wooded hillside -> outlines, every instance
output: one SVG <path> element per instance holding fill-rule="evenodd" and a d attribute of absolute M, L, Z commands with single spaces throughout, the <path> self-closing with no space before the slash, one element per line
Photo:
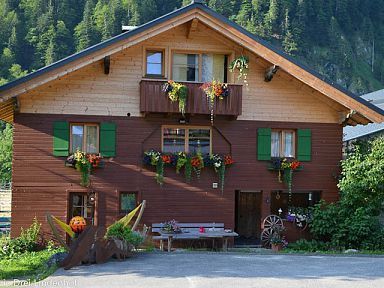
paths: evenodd
<path fill-rule="evenodd" d="M 252 32 L 280 47 L 324 75 L 352 91 L 360 94 L 383 88 L 384 83 L 384 6 L 381 0 L 244 0 L 240 1 L 226 0 L 208 0 L 208 5 L 220 13 L 233 20 Z M 139 25 L 191 2 L 190 0 L 64 0 L 0 0 L 0 85 L 87 47 L 121 33 L 121 25 Z"/>

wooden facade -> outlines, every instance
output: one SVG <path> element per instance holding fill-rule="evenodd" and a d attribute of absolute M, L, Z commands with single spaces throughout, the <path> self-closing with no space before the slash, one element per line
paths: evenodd
<path fill-rule="evenodd" d="M 341 151 L 342 127 L 337 124 L 242 121 L 229 121 L 222 117 L 216 117 L 213 132 L 213 153 L 229 153 L 230 147 L 236 163 L 227 171 L 224 192 L 212 188 L 212 182 L 218 182 L 218 176 L 210 169 L 203 170 L 200 181 L 194 179 L 190 185 L 186 183 L 183 175 L 176 175 L 174 168 L 165 168 L 165 182 L 163 186 L 159 186 L 154 179 L 155 172 L 153 167 L 144 166 L 142 162 L 142 152 L 152 148 L 161 150 L 161 125 L 175 124 L 179 118 L 165 118 L 159 115 L 148 118 L 38 114 L 18 114 L 15 122 L 14 147 L 12 227 L 13 235 L 17 234 L 20 228 L 29 224 L 35 215 L 45 224 L 44 216 L 47 211 L 63 219 L 67 218 L 69 193 L 86 193 L 88 190 L 80 186 L 80 173 L 74 169 L 63 165 L 66 157 L 53 157 L 52 149 L 53 122 L 59 120 L 99 123 L 112 120 L 117 126 L 117 144 L 116 157 L 107 159 L 104 168 L 97 169 L 92 176 L 92 188 L 97 194 L 96 212 L 96 223 L 108 225 L 123 215 L 119 213 L 119 192 L 138 192 L 138 201 L 145 199 L 148 205 L 142 221 L 148 225 L 172 219 L 176 219 L 182 222 L 223 222 L 229 228 L 235 228 L 235 201 L 236 191 L 260 193 L 262 200 L 259 212 L 261 216 L 269 215 L 272 191 L 287 189 L 285 185 L 277 181 L 277 172 L 268 170 L 268 161 L 257 161 L 257 129 L 262 127 L 298 129 L 305 128 L 312 130 L 313 161 L 304 163 L 304 169 L 294 175 L 294 190 L 298 192 L 321 190 L 322 198 L 328 201 L 335 201 L 338 196 L 335 177 L 339 172 L 339 162 Z M 207 117 L 196 116 L 192 121 L 193 125 L 207 125 Z M 223 139 L 221 134 L 226 136 L 230 144 Z"/>
<path fill-rule="evenodd" d="M 46 74 L 38 72 L 23 82 L 0 91 L 0 98 L 16 104 L 18 113 L 10 115 L 7 107 L 6 116 L 14 121 L 13 185 L 12 204 L 12 236 L 18 235 L 21 227 L 27 227 L 35 216 L 47 227 L 44 217 L 46 211 L 67 221 L 70 214 L 70 201 L 75 196 L 95 192 L 94 224 L 107 225 L 123 215 L 119 207 L 121 193 L 135 193 L 137 201 L 146 200 L 147 206 L 142 222 L 148 225 L 174 219 L 183 222 L 223 222 L 226 228 L 257 234 L 260 230 L 262 219 L 276 210 L 277 195 L 287 192 L 287 186 L 277 180 L 277 172 L 269 169 L 268 155 L 263 160 L 259 157 L 261 138 L 258 131 L 269 131 L 269 143 L 271 131 L 285 130 L 293 132 L 295 142 L 299 140 L 301 131 L 307 131 L 307 153 L 302 170 L 294 173 L 293 191 L 305 195 L 315 192 L 328 202 L 338 199 L 337 178 L 342 151 L 342 126 L 349 123 L 365 123 L 384 120 L 383 115 L 318 78 L 298 65 L 258 42 L 240 29 L 221 19 L 203 5 L 195 3 L 142 28 L 122 36 L 100 45 L 100 49 L 77 53 L 70 62 L 59 63 L 47 68 Z M 224 191 L 212 186 L 219 181 L 213 169 L 204 169 L 200 178 L 186 184 L 183 176 L 175 173 L 174 168 L 165 168 L 164 185 L 159 186 L 154 179 L 155 173 L 153 166 L 145 166 L 142 160 L 144 151 L 151 149 L 162 150 L 162 128 L 166 125 L 184 127 L 211 127 L 211 153 L 231 154 L 236 163 L 226 171 Z M 206 100 L 199 82 L 188 82 L 187 123 L 181 124 L 177 103 L 171 103 L 160 89 L 163 82 L 171 79 L 173 54 L 180 53 L 213 53 L 226 55 L 229 61 L 240 55 L 249 56 L 249 72 L 245 79 L 237 80 L 237 74 L 226 71 L 231 96 L 217 103 L 212 127 Z M 101 146 L 113 146 L 113 153 L 105 154 L 105 167 L 97 169 L 91 177 L 92 188 L 80 187 L 80 172 L 63 165 L 70 145 L 53 149 L 58 138 L 70 138 L 66 129 L 72 123 L 89 123 L 100 126 L 98 138 Z M 164 58 L 163 77 L 156 80 L 146 77 L 146 50 L 161 50 Z M 280 69 L 270 82 L 264 82 L 264 72 L 272 65 L 279 65 Z M 54 127 L 59 120 L 62 124 L 60 133 L 56 134 Z M 101 142 L 107 138 L 113 138 L 112 144 Z M 105 67 L 106 60 L 109 64 L 107 74 Z M 248 220 L 240 223 L 245 216 Z"/>
<path fill-rule="evenodd" d="M 141 117 L 140 100 L 140 81 L 147 83 L 151 80 L 145 78 L 144 57 L 145 49 L 164 49 L 166 62 L 165 69 L 166 77 L 170 79 L 171 57 L 173 51 L 181 51 L 190 52 L 203 51 L 230 54 L 230 59 L 241 54 L 241 46 L 227 39 L 203 24 L 199 24 L 192 40 L 185 37 L 189 26 L 185 24 L 171 29 L 153 38 L 149 39 L 121 52 L 111 55 L 111 65 L 109 75 L 104 74 L 103 61 L 97 62 L 58 79 L 38 87 L 20 96 L 20 113 L 78 114 L 85 115 L 94 115 L 125 116 L 128 112 L 132 116 Z M 229 83 L 242 85 L 242 110 L 239 119 L 244 120 L 267 121 L 281 121 L 327 123 L 340 123 L 340 117 L 346 108 L 329 99 L 295 79 L 284 71 L 279 71 L 271 82 L 264 82 L 264 71 L 271 64 L 246 50 L 242 52 L 250 57 L 250 69 L 246 82 L 237 79 L 237 74 L 229 72 Z"/>

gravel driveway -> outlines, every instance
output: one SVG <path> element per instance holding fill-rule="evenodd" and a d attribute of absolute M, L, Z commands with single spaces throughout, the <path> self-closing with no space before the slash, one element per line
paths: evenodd
<path fill-rule="evenodd" d="M 372 257 L 314 256 L 280 255 L 261 255 L 245 253 L 211 253 L 189 252 L 177 253 L 148 253 L 140 254 L 131 259 L 121 262 L 115 261 L 100 265 L 83 266 L 74 268 L 68 271 L 60 269 L 53 275 L 41 282 L 29 287 L 90 287 L 94 288 L 103 287 L 111 288 L 116 287 L 134 287 L 179 288 L 196 287 L 213 288 L 254 287 L 279 288 L 330 287 L 334 288 L 343 287 L 349 288 L 384 287 L 384 257 Z"/>

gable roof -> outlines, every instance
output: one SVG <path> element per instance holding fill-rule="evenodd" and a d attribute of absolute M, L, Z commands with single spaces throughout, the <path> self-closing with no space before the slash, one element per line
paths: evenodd
<path fill-rule="evenodd" d="M 304 65 L 291 56 L 233 22 L 206 6 L 200 1 L 194 1 L 193 3 L 146 23 L 133 30 L 120 34 L 110 39 L 90 47 L 31 73 L 23 77 L 8 83 L 0 87 L 0 100 L 5 101 L 10 98 L 17 96 L 47 82 L 60 77 L 121 50 L 125 49 L 151 37 L 151 32 L 160 34 L 176 25 L 180 25 L 196 18 L 223 34 L 237 37 L 232 39 L 252 52 L 264 58 L 271 63 L 277 65 L 291 75 L 324 95 L 341 104 L 350 110 L 346 118 L 350 117 L 350 122 L 344 122 L 351 124 L 361 123 L 380 122 L 384 121 L 384 111 L 329 80 L 312 69 Z M 174 21 L 170 27 L 166 28 L 163 26 L 170 21 Z M 37 79 L 42 80 L 38 83 L 32 83 Z M 70 66 L 80 62 L 74 67 Z"/>

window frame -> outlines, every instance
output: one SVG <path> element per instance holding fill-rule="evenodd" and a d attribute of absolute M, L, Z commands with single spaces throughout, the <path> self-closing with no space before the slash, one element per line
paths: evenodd
<path fill-rule="evenodd" d="M 232 58 L 234 58 L 234 53 L 231 51 L 215 51 L 185 50 L 178 50 L 176 49 L 171 51 L 170 55 L 170 59 L 169 63 L 170 67 L 170 77 L 172 80 L 173 76 L 173 64 L 174 54 L 193 54 L 198 55 L 198 70 L 199 68 L 198 79 L 195 81 L 181 81 L 179 82 L 198 83 L 202 83 L 202 76 L 203 54 L 209 54 L 224 55 L 226 60 L 224 62 L 225 67 L 224 72 L 224 83 L 229 83 L 230 81 L 234 82 L 233 81 L 232 77 L 230 80 L 229 67 L 229 62 L 230 64 Z"/>
<path fill-rule="evenodd" d="M 158 78 L 160 79 L 165 78 L 165 58 L 166 60 L 165 53 L 165 49 L 161 48 L 157 48 L 147 47 L 149 48 L 145 48 L 144 59 L 144 64 L 145 70 L 144 77 L 149 78 Z M 160 52 L 161 54 L 161 75 L 159 74 L 149 74 L 148 71 L 148 56 L 147 58 L 148 52 Z"/>
<path fill-rule="evenodd" d="M 212 152 L 212 145 L 213 147 L 212 138 L 212 128 L 209 126 L 191 126 L 173 125 L 162 125 L 161 130 L 161 151 L 164 151 L 164 129 L 172 128 L 173 129 L 183 129 L 187 131 L 185 131 L 184 144 L 184 151 L 182 152 L 189 153 L 189 130 L 198 129 L 210 130 L 210 137 L 209 142 L 210 140 L 210 146 L 209 153 L 211 156 Z"/>
<path fill-rule="evenodd" d="M 75 208 L 80 208 L 83 212 L 80 216 L 86 219 L 95 219 L 95 205 L 89 204 L 88 199 L 89 195 L 87 193 L 83 192 L 70 192 L 69 195 L 69 212 L 68 214 L 69 220 L 73 217 L 75 217 L 73 212 Z M 83 205 L 73 205 L 74 196 L 78 196 L 81 197 Z M 92 209 L 91 210 L 91 215 L 88 215 L 88 208 Z"/>
<path fill-rule="evenodd" d="M 297 154 L 296 148 L 297 146 L 297 131 L 293 129 L 271 129 L 271 158 L 295 158 Z M 293 133 L 293 141 L 292 146 L 293 156 L 284 156 L 284 151 L 286 146 L 285 139 L 285 134 L 287 133 Z M 279 134 L 279 140 L 280 144 L 279 151 L 279 156 L 273 156 L 272 153 L 272 133 L 275 133 L 273 132 L 278 132 Z"/>
<path fill-rule="evenodd" d="M 118 208 L 119 214 L 125 214 L 129 213 L 134 210 L 123 210 L 121 209 L 122 201 L 122 195 L 125 194 L 131 194 L 135 195 L 135 207 L 134 209 L 138 206 L 139 202 L 138 197 L 139 199 L 138 194 L 139 194 L 138 191 L 119 191 L 119 204 Z"/>
<path fill-rule="evenodd" d="M 87 126 L 88 127 L 90 126 L 98 128 L 96 133 L 97 137 L 96 141 L 97 147 L 96 152 L 91 154 L 99 154 L 100 152 L 100 126 L 98 123 L 78 122 L 72 122 L 74 123 L 70 123 L 70 127 L 69 131 L 70 135 L 69 139 L 70 143 L 69 148 L 70 153 L 74 153 L 77 151 L 73 151 L 72 127 L 75 126 L 82 126 L 84 127 L 83 132 L 83 136 L 82 151 L 86 153 L 87 153 L 85 147 L 86 149 L 86 136 L 85 138 Z"/>

